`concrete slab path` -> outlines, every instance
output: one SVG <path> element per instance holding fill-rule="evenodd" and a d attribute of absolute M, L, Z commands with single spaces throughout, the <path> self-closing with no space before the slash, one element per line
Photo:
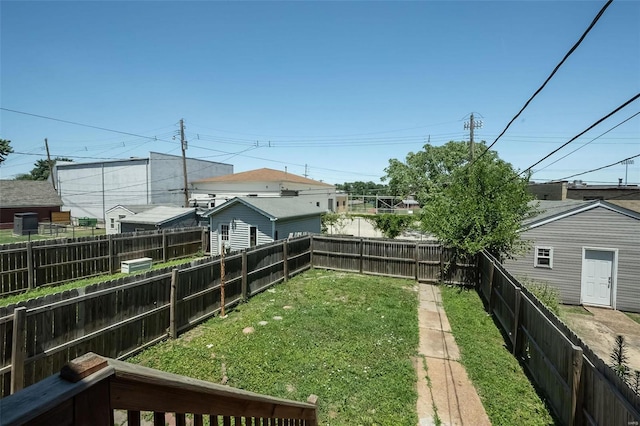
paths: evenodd
<path fill-rule="evenodd" d="M 435 285 L 420 283 L 419 288 L 419 357 L 413 361 L 418 377 L 418 408 L 419 426 L 435 426 L 437 417 L 443 425 L 472 425 L 477 426 L 490 425 L 490 422 L 479 397 L 464 368 L 459 362 L 460 354 L 443 307 L 439 288 Z"/>

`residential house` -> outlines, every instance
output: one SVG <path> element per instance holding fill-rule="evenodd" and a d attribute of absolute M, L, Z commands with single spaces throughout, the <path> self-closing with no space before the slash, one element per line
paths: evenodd
<path fill-rule="evenodd" d="M 55 212 L 60 212 L 63 203 L 60 196 L 58 195 L 50 182 L 44 181 L 14 180 L 0 180 L 0 229 L 9 229 L 13 228 L 14 216 L 17 213 L 37 213 L 39 222 L 50 222 L 52 213 Z"/>
<path fill-rule="evenodd" d="M 124 233 L 129 232 L 154 230 L 163 229 L 191 227 L 198 226 L 198 220 L 195 208 L 170 207 L 166 206 L 153 206 L 152 208 L 133 215 L 127 216 L 119 220 L 120 232 Z"/>
<path fill-rule="evenodd" d="M 504 266 L 516 277 L 547 283 L 559 290 L 562 303 L 601 306 L 625 311 L 640 312 L 640 213 L 603 200 L 587 201 L 566 200 L 562 201 L 540 201 L 540 214 L 525 223 L 521 231 L 523 239 L 531 241 L 531 250 L 526 254 L 504 262 Z"/>
<path fill-rule="evenodd" d="M 185 206 L 185 188 L 183 170 L 183 157 L 151 152 L 149 157 L 79 163 L 73 162 L 56 162 L 53 174 L 58 192 L 64 203 L 71 211 L 71 216 L 96 218 L 106 222 L 106 211 L 112 206 L 142 204 Z M 233 172 L 233 165 L 190 158 L 186 158 L 187 179 L 201 179 L 206 177 L 226 175 Z"/>
<path fill-rule="evenodd" d="M 239 250 L 306 233 L 321 233 L 321 215 L 327 210 L 304 198 L 294 197 L 236 197 L 211 209 L 205 215 L 210 220 L 211 255 L 219 255 L 222 247 L 232 250 Z"/>
<path fill-rule="evenodd" d="M 216 206 L 235 197 L 298 197 L 306 203 L 310 202 L 325 210 L 336 211 L 336 186 L 283 171 L 265 168 L 255 170 L 191 181 L 193 195 L 194 199 L 200 199 L 208 197 L 212 202 Z"/>
<path fill-rule="evenodd" d="M 119 204 L 106 211 L 106 219 L 105 224 L 106 234 L 116 234 L 121 232 L 120 220 L 148 210 L 154 207 L 154 205 L 145 204 L 139 205 L 123 205 Z"/>

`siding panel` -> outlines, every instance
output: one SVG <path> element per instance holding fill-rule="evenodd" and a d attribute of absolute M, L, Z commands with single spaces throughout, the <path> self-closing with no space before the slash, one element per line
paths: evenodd
<path fill-rule="evenodd" d="M 549 223 L 527 231 L 523 235 L 524 239 L 531 241 L 531 249 L 528 253 L 513 260 L 504 261 L 505 267 L 516 277 L 544 281 L 559 289 L 563 303 L 580 304 L 581 286 L 582 247 L 618 248 L 618 259 L 616 309 L 640 313 L 640 221 L 609 210 L 603 207 L 598 207 L 593 209 Z M 534 255 L 533 248 L 535 246 L 550 246 L 554 248 L 553 269 L 534 268 Z"/>

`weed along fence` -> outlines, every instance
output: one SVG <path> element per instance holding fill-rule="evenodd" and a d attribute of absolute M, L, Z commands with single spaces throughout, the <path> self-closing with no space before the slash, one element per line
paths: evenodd
<path fill-rule="evenodd" d="M 147 232 L 118 234 L 67 239 L 46 240 L 0 245 L 0 296 L 23 292 L 37 287 L 61 284 L 70 281 L 93 276 L 117 272 L 120 268 L 120 262 L 137 258 L 148 257 L 156 261 L 165 261 L 192 256 L 199 251 L 205 251 L 207 240 L 204 228 L 185 228 Z"/>
<path fill-rule="evenodd" d="M 563 424 L 618 425 L 631 425 L 640 423 L 640 397 L 625 383 L 615 375 L 614 371 L 559 319 L 551 312 L 532 294 L 514 278 L 490 255 L 484 254 L 479 257 L 479 268 L 481 272 L 479 291 L 510 341 L 513 353 L 522 363 L 535 383 L 546 395 L 549 403 Z"/>
<path fill-rule="evenodd" d="M 0 395 L 4 396 L 44 379 L 60 370 L 66 362 L 91 351 L 115 359 L 123 359 L 168 337 L 172 337 L 219 313 L 221 309 L 221 257 L 192 261 L 174 269 L 167 268 L 148 272 L 141 277 L 128 277 L 40 298 L 16 305 L 0 308 Z M 230 307 L 310 267 L 310 235 L 298 239 L 283 241 L 226 256 L 224 282 L 225 306 Z"/>

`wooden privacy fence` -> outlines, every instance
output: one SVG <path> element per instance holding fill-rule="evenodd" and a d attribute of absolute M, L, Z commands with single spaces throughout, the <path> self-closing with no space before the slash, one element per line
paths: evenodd
<path fill-rule="evenodd" d="M 60 370 L 66 362 L 90 351 L 115 359 L 123 359 L 168 337 L 173 337 L 218 313 L 221 308 L 221 259 L 217 257 L 195 261 L 174 269 L 167 268 L 146 273 L 143 277 L 129 277 L 35 299 L 0 309 L 0 396 L 5 396 L 29 385 L 40 381 Z M 283 241 L 230 255 L 225 260 L 225 306 L 232 306 L 283 280 L 308 268 L 310 264 L 310 235 L 298 239 Z"/>
<path fill-rule="evenodd" d="M 150 231 L 138 233 L 128 233 L 66 239 L 44 240 L 0 245 L 0 297 L 30 290 L 37 287 L 61 284 L 70 281 L 119 271 L 121 261 L 144 257 L 149 257 L 158 262 L 188 257 L 206 249 L 208 240 L 205 228 L 183 228 L 158 231 Z"/>
<path fill-rule="evenodd" d="M 475 257 L 465 258 L 455 258 L 454 251 L 437 244 L 410 241 L 319 236 L 314 235 L 312 243 L 312 259 L 314 267 L 376 275 L 414 279 L 418 281 L 433 282 L 451 282 L 467 284 L 474 284 L 477 280 L 477 269 Z"/>
<path fill-rule="evenodd" d="M 545 394 L 551 407 L 563 424 L 618 425 L 637 425 L 640 421 L 640 397 L 598 356 L 556 316 L 528 290 L 514 278 L 489 254 L 484 253 L 479 256 L 480 279 L 479 292 L 486 301 L 488 309 L 494 316 L 508 338 L 514 355 L 518 358 L 535 383 Z"/>

